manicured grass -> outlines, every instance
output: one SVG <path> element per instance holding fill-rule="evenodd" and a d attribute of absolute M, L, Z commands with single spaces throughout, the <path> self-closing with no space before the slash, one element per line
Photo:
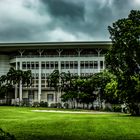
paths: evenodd
<path fill-rule="evenodd" d="M 40 112 L 31 112 L 35 108 L 5 107 L 0 107 L 0 126 L 3 130 L 15 135 L 16 139 L 21 140 L 111 140 L 109 139 L 116 140 L 139 140 L 140 138 L 140 117 L 134 117 L 124 114 L 89 114 L 72 114 Z"/>

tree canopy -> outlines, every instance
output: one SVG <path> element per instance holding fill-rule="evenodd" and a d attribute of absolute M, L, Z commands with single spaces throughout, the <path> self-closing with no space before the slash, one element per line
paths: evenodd
<path fill-rule="evenodd" d="M 132 10 L 128 16 L 127 18 L 120 19 L 112 24 L 112 26 L 109 26 L 108 29 L 110 33 L 110 37 L 112 41 L 112 46 L 106 55 L 106 63 L 108 68 L 111 72 L 117 76 L 117 80 L 118 84 L 117 87 L 121 92 L 120 91 L 121 96 L 126 104 L 128 104 L 132 114 L 140 114 L 139 104 L 140 102 L 140 92 L 138 97 L 139 100 L 136 100 L 135 95 L 137 93 L 135 89 L 136 83 L 137 83 L 134 77 L 139 77 L 140 71 L 140 54 L 139 56 L 140 48 L 140 11 L 136 10 Z"/>

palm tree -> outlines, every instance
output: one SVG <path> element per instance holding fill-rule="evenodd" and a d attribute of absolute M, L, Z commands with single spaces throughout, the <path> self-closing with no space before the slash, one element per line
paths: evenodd
<path fill-rule="evenodd" d="M 9 93 L 13 90 L 15 85 L 18 84 L 19 86 L 22 82 L 22 84 L 27 86 L 31 85 L 32 81 L 32 76 L 31 71 L 29 71 L 15 70 L 15 69 L 11 67 L 6 75 L 2 75 L 0 78 L 0 89 L 1 93 L 4 92 L 5 92 L 5 95 L 7 98 L 10 97 Z"/>

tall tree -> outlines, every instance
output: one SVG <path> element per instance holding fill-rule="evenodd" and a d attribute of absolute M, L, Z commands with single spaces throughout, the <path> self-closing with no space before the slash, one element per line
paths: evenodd
<path fill-rule="evenodd" d="M 118 84 L 118 89 L 121 90 L 121 96 L 126 104 L 128 105 L 131 111 L 131 114 L 136 115 L 140 115 L 140 109 L 137 111 L 139 107 L 140 99 L 140 94 L 138 99 L 135 98 L 136 91 L 135 88 L 135 81 L 132 77 L 138 74 L 140 74 L 140 69 L 139 64 L 140 56 L 138 55 L 140 48 L 140 11 L 136 10 L 132 10 L 128 16 L 127 18 L 121 19 L 113 23 L 111 28 L 109 25 L 108 29 L 110 33 L 112 42 L 112 46 L 108 52 L 106 56 L 106 63 L 109 69 L 117 76 Z"/>

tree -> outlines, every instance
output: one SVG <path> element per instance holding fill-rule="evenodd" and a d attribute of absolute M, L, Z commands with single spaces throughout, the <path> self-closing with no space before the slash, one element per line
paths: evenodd
<path fill-rule="evenodd" d="M 106 102 L 113 104 L 115 104 L 122 103 L 120 99 L 121 99 L 119 96 L 119 92 L 121 92 L 117 89 L 118 83 L 115 79 L 111 79 L 111 81 L 110 82 L 106 84 L 105 89 L 105 96 Z"/>
<path fill-rule="evenodd" d="M 135 93 L 136 95 L 135 85 L 135 81 L 132 77 L 138 74 L 139 75 L 140 74 L 140 70 L 139 63 L 140 58 L 138 54 L 140 51 L 140 43 L 139 45 L 140 39 L 140 11 L 136 10 L 132 10 L 128 16 L 127 18 L 121 19 L 113 23 L 111 28 L 109 25 L 108 29 L 110 33 L 112 42 L 112 46 L 108 52 L 106 56 L 106 62 L 108 69 L 112 71 L 111 72 L 117 76 L 117 80 L 118 84 L 117 88 L 121 91 L 121 97 L 123 101 L 127 104 L 130 109 L 132 115 L 140 115 L 140 110 L 139 112 L 134 109 L 137 108 L 133 106 L 135 106 L 139 107 L 140 99 L 140 94 L 139 96 L 139 100 L 136 104 L 136 98 Z"/>
<path fill-rule="evenodd" d="M 57 102 L 57 94 L 58 90 L 60 87 L 59 83 L 60 85 L 60 75 L 59 70 L 55 70 L 49 75 L 48 80 L 48 82 L 49 86 L 54 88 L 55 92 L 55 102 Z"/>
<path fill-rule="evenodd" d="M 10 98 L 14 91 L 14 87 L 16 84 L 20 84 L 20 81 L 22 81 L 22 85 L 29 86 L 32 84 L 32 75 L 30 70 L 26 71 L 19 70 L 15 70 L 15 69 L 11 67 L 6 75 L 2 75 L 0 78 L 0 94 L 3 99 L 5 96 L 8 102 L 8 98 Z"/>
<path fill-rule="evenodd" d="M 79 77 L 76 77 L 72 76 L 70 72 L 67 73 L 63 72 L 59 75 L 61 75 L 61 87 L 63 94 L 62 93 L 61 98 L 63 102 L 68 102 L 68 100 L 71 104 L 73 109 L 74 107 L 75 109 L 75 103 L 77 100 L 78 92 L 78 88 L 76 83 L 76 79 Z"/>
<path fill-rule="evenodd" d="M 111 82 L 111 80 L 115 80 L 116 77 L 111 73 L 109 71 L 105 70 L 102 72 L 94 74 L 91 78 L 91 85 L 93 88 L 93 89 L 97 95 L 99 99 L 100 103 L 100 107 L 102 107 L 102 103 L 103 101 L 108 102 L 108 96 L 105 91 L 105 88 L 107 84 Z"/>

